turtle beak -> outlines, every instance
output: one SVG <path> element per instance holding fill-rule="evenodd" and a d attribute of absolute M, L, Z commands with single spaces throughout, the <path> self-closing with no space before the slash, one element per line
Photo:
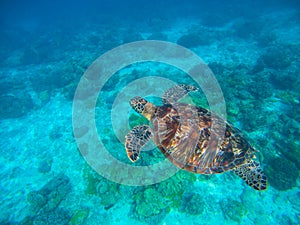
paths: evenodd
<path fill-rule="evenodd" d="M 136 97 L 132 98 L 129 102 L 132 107 L 134 107 L 138 102 L 138 98 L 140 97 Z"/>

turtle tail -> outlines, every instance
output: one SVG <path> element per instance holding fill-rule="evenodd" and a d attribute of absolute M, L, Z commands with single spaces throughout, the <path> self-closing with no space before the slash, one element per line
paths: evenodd
<path fill-rule="evenodd" d="M 265 190 L 267 187 L 267 179 L 265 175 L 258 162 L 251 160 L 246 163 L 234 169 L 235 174 L 236 174 L 244 180 L 248 185 L 257 190 Z"/>

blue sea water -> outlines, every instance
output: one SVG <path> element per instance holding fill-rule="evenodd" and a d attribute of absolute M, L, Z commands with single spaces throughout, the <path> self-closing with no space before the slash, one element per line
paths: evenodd
<path fill-rule="evenodd" d="M 109 224 L 161 224 L 165 225 L 184 224 L 275 224 L 300 224 L 300 73 L 300 2 L 291 0 L 256 0 L 240 1 L 236 0 L 188 1 L 169 0 L 155 1 L 134 0 L 124 1 L 109 0 L 89 1 L 15 1 L 4 1 L 0 3 L 0 201 L 0 224 Z M 124 147 L 125 136 L 133 126 L 149 123 L 130 108 L 128 101 L 138 94 L 161 106 L 161 97 L 166 89 L 175 84 L 188 84 L 198 86 L 198 82 L 179 66 L 191 55 L 172 51 L 168 56 L 176 65 L 157 61 L 158 56 L 165 54 L 175 44 L 184 47 L 202 59 L 211 70 L 224 98 L 227 119 L 242 132 L 257 150 L 256 157 L 268 178 L 268 188 L 264 191 L 255 191 L 232 172 L 210 175 L 193 174 L 183 170 L 177 171 L 162 164 L 164 157 L 153 143 L 149 143 L 141 153 L 141 159 L 134 164 L 128 160 Z M 211 108 L 210 102 L 203 89 L 184 100 L 205 108 Z M 146 49 L 152 43 L 166 43 L 166 48 Z M 146 55 L 150 60 L 142 60 L 139 55 Z M 128 46 L 133 46 L 133 53 L 126 50 Z M 213 87 L 211 93 L 221 92 Z M 203 74 L 198 74 L 205 84 Z M 92 97 L 96 89 L 96 99 Z M 104 56 L 110 59 L 105 61 Z"/>

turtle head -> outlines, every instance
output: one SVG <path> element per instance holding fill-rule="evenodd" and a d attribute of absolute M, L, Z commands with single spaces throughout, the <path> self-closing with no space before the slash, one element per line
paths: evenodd
<path fill-rule="evenodd" d="M 152 115 L 153 115 L 154 105 L 143 98 L 138 96 L 136 97 L 135 97 L 130 100 L 130 104 L 135 111 L 142 115 L 149 120 L 150 120 Z"/>

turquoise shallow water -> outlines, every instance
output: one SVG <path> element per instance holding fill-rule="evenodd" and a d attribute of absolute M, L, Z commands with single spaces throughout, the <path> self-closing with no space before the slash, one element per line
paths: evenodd
<path fill-rule="evenodd" d="M 232 0 L 227 4 L 218 2 L 190 1 L 184 4 L 177 1 L 167 1 L 148 3 L 141 1 L 120 2 L 108 1 L 70 4 L 66 1 L 60 2 L 38 3 L 33 1 L 19 5 L 11 3 L 3 3 L 0 27 L 0 127 L 1 133 L 0 162 L 0 224 L 171 224 L 299 224 L 300 214 L 299 170 L 300 166 L 300 102 L 299 86 L 300 48 L 299 36 L 300 30 L 299 4 L 292 1 L 283 3 L 279 1 L 238 2 Z M 93 103 L 90 98 L 90 90 L 97 89 L 98 81 L 93 81 L 94 86 L 87 86 L 84 107 L 74 113 L 74 94 L 80 80 L 86 70 L 99 56 L 122 44 L 142 40 L 158 40 L 176 43 L 189 49 L 202 58 L 212 71 L 222 91 L 226 106 L 226 117 L 231 123 L 242 131 L 252 145 L 257 149 L 256 158 L 261 164 L 268 178 L 268 189 L 261 192 L 252 189 L 233 173 L 229 172 L 209 176 L 180 171 L 167 176 L 175 168 L 139 170 L 144 167 L 156 165 L 164 161 L 164 157 L 152 142 L 148 144 L 137 163 L 133 164 L 128 160 L 124 147 L 125 134 L 133 127 L 148 122 L 130 108 L 128 100 L 136 95 L 140 95 L 160 106 L 163 91 L 175 83 L 198 85 L 188 74 L 172 65 L 156 62 L 137 62 L 119 69 L 108 78 Z M 181 101 L 209 108 L 204 89 Z M 93 135 L 90 124 L 81 124 L 86 118 L 85 112 L 92 112 L 97 133 Z M 99 149 L 104 149 L 118 162 L 127 165 L 121 169 L 112 161 L 107 160 Z M 110 67 L 99 69 L 99 77 L 119 62 L 120 58 L 114 56 Z M 130 186 L 123 184 L 126 180 L 152 183 L 148 185 Z M 84 160 L 90 156 L 87 149 L 96 148 L 91 158 L 93 162 Z M 176 52 L 170 58 L 189 58 Z M 94 138 L 101 140 L 103 146 L 94 145 Z M 96 170 L 112 176 L 104 178 Z M 134 60 L 133 54 L 129 54 L 125 59 Z M 163 54 L 168 49 L 159 49 Z M 158 180 L 165 175 L 168 179 Z"/>

